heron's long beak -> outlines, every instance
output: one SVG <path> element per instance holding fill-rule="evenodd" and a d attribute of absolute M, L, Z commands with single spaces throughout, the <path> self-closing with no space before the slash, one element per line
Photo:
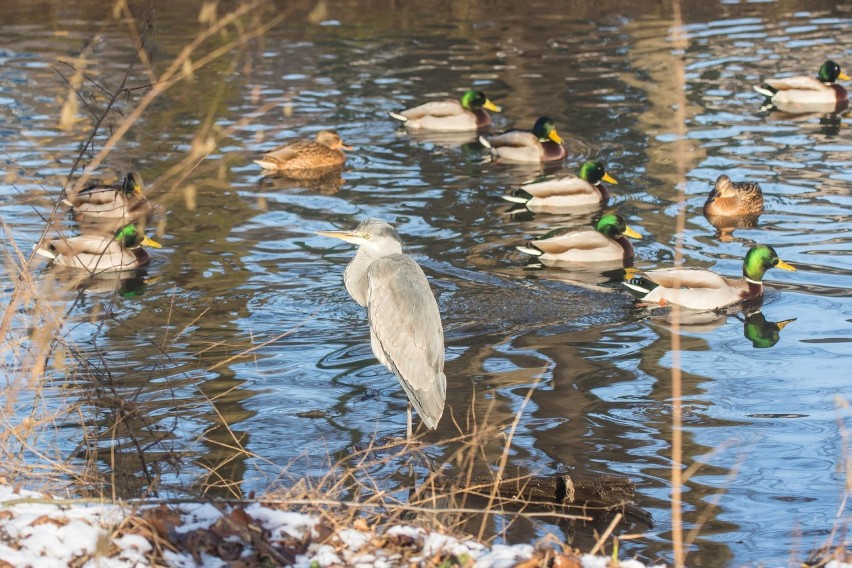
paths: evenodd
<path fill-rule="evenodd" d="M 779 268 L 783 270 L 792 271 L 796 271 L 798 270 L 794 267 L 779 259 L 779 263 L 774 266 L 777 268 Z"/>
<path fill-rule="evenodd" d="M 623 233 L 626 236 L 636 239 L 641 239 L 642 235 L 637 232 L 629 227 L 626 227 Z"/>
<path fill-rule="evenodd" d="M 495 112 L 501 112 L 502 108 L 499 106 L 495 104 L 490 100 L 486 99 L 485 103 L 483 104 L 483 108 Z"/>
<path fill-rule="evenodd" d="M 161 244 L 146 236 L 143 236 L 143 238 L 140 245 L 147 246 L 154 248 L 162 248 Z"/>
<path fill-rule="evenodd" d="M 563 144 L 563 139 L 560 137 L 555 128 L 551 130 L 548 136 L 551 140 L 559 144 Z"/>
<path fill-rule="evenodd" d="M 839 79 L 844 80 L 850 80 L 850 76 L 845 73 L 841 71 L 838 76 Z"/>
<path fill-rule="evenodd" d="M 319 231 L 315 233 L 322 236 L 324 236 L 339 239 L 355 244 L 360 244 L 361 236 L 354 231 Z"/>
<path fill-rule="evenodd" d="M 607 173 L 604 173 L 604 175 L 602 178 L 602 180 L 612 184 L 618 184 L 617 180 L 611 176 Z"/>

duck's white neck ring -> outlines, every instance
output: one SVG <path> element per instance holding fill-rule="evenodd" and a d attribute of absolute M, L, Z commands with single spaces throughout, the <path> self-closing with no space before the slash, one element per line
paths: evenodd
<path fill-rule="evenodd" d="M 751 279 L 747 277 L 745 277 L 745 280 L 749 283 L 757 285 L 761 285 L 763 284 L 762 281 L 756 281 Z"/>

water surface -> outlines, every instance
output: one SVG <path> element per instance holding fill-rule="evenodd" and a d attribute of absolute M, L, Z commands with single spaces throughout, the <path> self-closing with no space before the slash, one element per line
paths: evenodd
<path fill-rule="evenodd" d="M 108 391 L 138 403 L 133 436 L 114 429 L 115 409 L 89 406 L 105 438 L 97 444 L 104 476 L 132 497 L 156 478 L 158 494 L 193 494 L 206 481 L 218 495 L 264 490 L 282 479 L 324 474 L 328 463 L 378 438 L 404 433 L 406 398 L 394 379 L 371 355 L 366 317 L 342 287 L 342 271 L 354 252 L 350 246 L 315 235 L 318 230 L 352 227 L 368 216 L 392 221 L 434 285 L 447 335 L 448 406 L 438 430 L 425 435 L 428 456 L 440 462 L 458 449 L 449 439 L 468 428 L 470 415 L 507 428 L 522 409 L 511 453 L 512 465 L 539 475 L 568 471 L 627 475 L 638 484 L 637 504 L 651 512 L 657 524 L 641 539 L 622 543 L 623 554 L 670 561 L 672 327 L 665 318 L 638 308 L 616 285 L 600 286 L 599 278 L 552 269 L 529 271 L 515 245 L 560 224 L 585 223 L 591 216 L 512 214 L 500 195 L 543 170 L 482 161 L 455 137 L 409 135 L 385 116 L 388 111 L 478 87 L 504 108 L 493 128 L 528 127 L 544 112 L 553 118 L 573 152 L 567 170 L 586 157 L 602 158 L 618 181 L 611 205 L 645 236 L 637 245 L 636 266 L 649 268 L 673 262 L 677 245 L 678 177 L 674 155 L 676 95 L 668 9 L 612 1 L 553 11 L 548 4 L 425 3 L 390 11 L 367 2 L 329 3 L 320 18 L 297 3 L 290 18 L 235 56 L 226 57 L 169 90 L 136 123 L 98 172 L 108 177 L 131 168 L 141 172 L 160 211 L 154 263 L 116 295 L 114 282 L 83 294 L 56 294 L 72 308 L 64 332 L 95 366 L 110 369 Z M 683 10 L 690 45 L 685 55 L 687 110 L 685 231 L 681 234 L 684 262 L 736 276 L 748 246 L 768 242 L 799 272 L 770 271 L 762 312 L 768 322 L 797 319 L 758 349 L 744 334 L 744 315 L 722 315 L 680 327 L 685 465 L 702 464 L 684 485 L 686 529 L 701 525 L 687 560 L 693 566 L 781 564 L 800 559 L 843 523 L 847 411 L 839 406 L 852 395 L 849 378 L 852 266 L 850 254 L 852 147 L 847 117 L 766 115 L 750 86 L 773 74 L 813 73 L 827 57 L 852 67 L 849 6 L 812 2 L 688 4 Z M 54 68 L 72 74 L 61 62 L 85 54 L 89 72 L 108 88 L 118 85 L 134 53 L 125 22 L 113 22 L 93 3 L 36 11 L 22 4 L 11 9 L 1 28 L 0 104 L 3 113 L 0 211 L 17 246 L 29 251 L 94 120 L 82 107 L 79 125 L 62 131 L 58 119 L 69 88 Z M 294 137 L 311 137 L 321 128 L 335 128 L 354 149 L 341 176 L 314 184 L 263 178 L 250 159 Z M 762 184 L 767 206 L 757 225 L 722 236 L 700 213 L 711 183 L 722 173 Z M 163 70 L 195 29 L 196 7 L 159 6 L 154 67 Z M 199 130 L 210 124 L 222 136 L 207 156 L 182 180 L 168 174 L 191 150 Z M 489 531 L 508 541 L 531 541 L 550 531 L 571 542 L 574 531 L 542 521 Z M 380 486 L 391 492 L 405 489 L 393 460 L 371 471 Z M 78 451 L 79 430 L 70 424 L 58 436 L 67 454 Z M 504 442 L 496 438 L 483 449 L 481 467 L 497 464 Z M 105 95 L 86 81 L 80 92 L 102 108 Z M 136 64 L 127 83 L 144 87 L 148 77 Z M 118 112 L 108 118 L 95 149 L 122 118 Z M 118 110 L 126 113 L 145 91 L 119 99 Z M 252 346 L 252 356 L 229 359 Z"/>

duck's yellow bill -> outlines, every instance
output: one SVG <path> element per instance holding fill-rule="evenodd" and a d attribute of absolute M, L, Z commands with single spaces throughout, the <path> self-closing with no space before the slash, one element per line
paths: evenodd
<path fill-rule="evenodd" d="M 629 281 L 633 279 L 640 271 L 639 269 L 632 267 L 625 267 L 624 271 L 625 273 L 625 281 Z"/>
<path fill-rule="evenodd" d="M 626 227 L 623 234 L 626 236 L 636 239 L 641 239 L 642 235 L 629 227 Z"/>
<path fill-rule="evenodd" d="M 602 180 L 612 184 L 618 184 L 617 180 L 611 176 L 607 173 L 604 173 L 604 175 L 602 178 Z"/>
<path fill-rule="evenodd" d="M 850 80 L 850 76 L 845 73 L 841 71 L 838 76 L 839 79 L 844 80 Z"/>
<path fill-rule="evenodd" d="M 155 248 L 162 248 L 161 244 L 146 236 L 144 236 L 142 240 L 141 245 L 150 247 Z"/>
<path fill-rule="evenodd" d="M 795 321 L 796 321 L 797 318 L 794 318 L 790 319 L 777 322 L 775 322 L 775 324 L 778 328 L 780 330 L 784 329 L 787 325 Z"/>
<path fill-rule="evenodd" d="M 556 130 L 557 129 L 552 129 L 554 130 L 551 130 L 548 136 L 551 140 L 559 144 L 563 144 L 563 140 L 559 135 Z"/>
<path fill-rule="evenodd" d="M 777 268 L 788 271 L 796 271 L 798 270 L 794 267 L 779 259 L 778 263 L 774 266 Z"/>
<path fill-rule="evenodd" d="M 483 108 L 495 112 L 501 112 L 502 108 L 494 103 L 488 99 L 487 98 L 484 104 L 483 103 Z"/>

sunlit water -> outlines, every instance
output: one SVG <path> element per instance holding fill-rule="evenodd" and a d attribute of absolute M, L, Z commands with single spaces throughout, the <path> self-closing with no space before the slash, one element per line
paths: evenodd
<path fill-rule="evenodd" d="M 674 357 L 670 322 L 641 310 L 616 284 L 598 286 L 599 278 L 552 269 L 530 271 L 514 245 L 559 224 L 587 222 L 590 216 L 511 214 L 502 193 L 542 172 L 539 168 L 489 163 L 462 146 L 464 138 L 408 135 L 385 113 L 475 86 L 505 108 L 494 128 L 528 127 L 543 112 L 554 118 L 572 153 L 566 171 L 587 155 L 603 159 L 618 182 L 611 205 L 645 236 L 636 246 L 638 267 L 669 264 L 675 256 L 678 202 L 670 14 L 614 2 L 530 20 L 528 9 L 498 2 L 486 8 L 456 2 L 448 13 L 417 8 L 391 13 L 354 3 L 332 10 L 315 25 L 299 12 L 250 47 L 232 68 L 230 58 L 170 90 L 141 117 L 100 170 L 105 175 L 137 168 L 160 208 L 158 238 L 164 245 L 146 272 L 115 296 L 112 282 L 85 294 L 73 309 L 67 332 L 83 352 L 102 353 L 119 391 L 141 403 L 143 440 L 165 437 L 166 445 L 153 444 L 146 461 L 160 473 L 160 493 L 188 493 L 210 467 L 217 472 L 206 480 L 244 492 L 267 489 L 287 467 L 289 476 L 322 475 L 327 463 L 378 437 L 404 433 L 406 399 L 395 380 L 370 353 L 366 315 L 347 295 L 340 280 L 353 248 L 313 234 L 375 216 L 393 222 L 434 285 L 446 329 L 448 406 L 428 454 L 437 461 L 456 450 L 448 443 L 475 404 L 477 416 L 507 426 L 523 411 L 513 442 L 512 465 L 542 475 L 569 470 L 627 475 L 638 484 L 637 504 L 652 513 L 657 524 L 643 538 L 622 544 L 623 553 L 670 560 L 671 377 Z M 701 523 L 688 564 L 702 566 L 790 563 L 826 541 L 832 528 L 843 523 L 847 413 L 837 407 L 852 396 L 849 368 L 852 323 L 850 236 L 852 142 L 847 118 L 765 115 L 751 86 L 767 75 L 813 72 L 829 56 L 851 67 L 850 13 L 822 2 L 723 4 L 685 8 L 690 47 L 687 56 L 686 230 L 681 236 L 685 262 L 736 276 L 748 245 L 768 242 L 799 272 L 772 271 L 762 312 L 768 322 L 797 319 L 758 348 L 745 335 L 742 313 L 680 327 L 685 465 L 702 464 L 684 485 L 686 529 Z M 43 229 L 43 221 L 93 121 L 82 107 L 77 130 L 61 131 L 57 119 L 69 90 L 56 71 L 73 74 L 56 59 L 77 56 L 99 32 L 89 57 L 107 89 L 117 86 L 134 51 L 122 25 L 101 26 L 100 9 L 33 14 L 23 6 L 10 10 L 0 49 L 0 138 L 5 182 L 0 183 L 2 216 L 18 246 L 27 251 Z M 354 149 L 340 178 L 311 184 L 262 177 L 250 159 L 293 137 L 310 137 L 321 128 L 335 128 Z M 700 213 L 706 194 L 719 174 L 761 182 L 767 206 L 757 225 L 723 237 Z M 161 70 L 194 30 L 195 8 L 159 9 L 155 62 Z M 187 155 L 197 131 L 213 115 L 217 129 L 234 128 L 183 182 L 158 183 L 165 171 Z M 508 530 L 507 541 L 528 541 L 561 528 L 544 523 Z M 121 474 L 144 486 L 133 445 L 120 439 L 116 450 L 129 456 Z M 393 463 L 374 471 L 380 486 L 394 490 Z M 100 109 L 106 97 L 86 82 L 82 89 Z M 501 438 L 485 449 L 493 467 L 503 449 Z M 142 85 L 147 79 L 137 65 L 129 84 Z M 240 124 L 270 102 L 272 110 Z M 254 345 L 252 356 L 227 359 Z"/>

